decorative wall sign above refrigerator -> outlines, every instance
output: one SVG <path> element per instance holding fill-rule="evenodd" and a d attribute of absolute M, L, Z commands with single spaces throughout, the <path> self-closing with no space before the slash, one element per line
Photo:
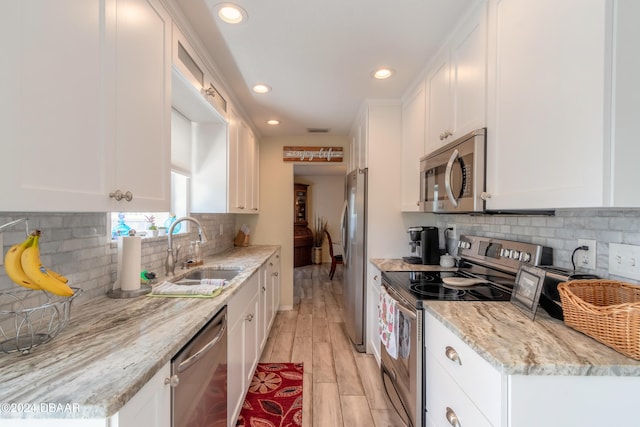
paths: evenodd
<path fill-rule="evenodd" d="M 283 161 L 298 162 L 343 162 L 343 147 L 330 147 L 298 146 L 283 146 Z"/>

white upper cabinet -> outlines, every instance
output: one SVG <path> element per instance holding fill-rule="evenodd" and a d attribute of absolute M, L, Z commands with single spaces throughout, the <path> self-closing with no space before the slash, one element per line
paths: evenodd
<path fill-rule="evenodd" d="M 2 91 L 0 119 L 7 147 L 0 176 L 2 193 L 1 210 L 52 211 L 169 210 L 169 190 L 170 111 L 169 107 L 170 19 L 158 2 L 145 0 L 75 1 L 22 0 L 3 3 L 0 21 L 1 43 L 7 65 L 0 70 Z M 118 190 L 123 194 L 130 192 L 134 199 L 128 203 L 124 197 L 119 202 L 108 196 Z"/>
<path fill-rule="evenodd" d="M 230 113 L 229 152 L 228 166 L 229 174 L 229 192 L 228 207 L 230 213 L 258 213 L 258 194 L 259 190 L 258 181 L 258 151 L 257 142 L 252 131 L 246 123 L 231 108 Z"/>
<path fill-rule="evenodd" d="M 401 182 L 402 192 L 401 209 L 405 212 L 409 212 L 418 211 L 419 191 L 420 158 L 425 154 L 426 93 L 424 80 L 422 80 L 408 96 L 403 100 L 402 109 L 402 172 Z"/>
<path fill-rule="evenodd" d="M 351 170 L 366 168 L 368 164 L 368 116 L 366 108 L 362 108 L 359 112 L 354 122 L 349 136 L 350 138 L 350 155 L 348 172 L 353 171 Z"/>
<path fill-rule="evenodd" d="M 157 0 L 117 0 L 116 39 L 115 51 L 116 55 L 115 68 L 116 81 L 114 95 L 106 105 L 114 105 L 115 126 L 115 188 L 133 192 L 134 199 L 126 205 L 126 210 L 166 211 L 170 209 L 170 163 L 171 147 L 170 143 L 171 101 L 171 18 Z M 119 211 L 121 203 L 111 208 Z"/>
<path fill-rule="evenodd" d="M 426 112 L 427 118 L 427 138 L 425 152 L 427 154 L 450 142 L 474 129 L 484 127 L 486 123 L 487 30 L 487 2 L 480 2 L 455 30 L 433 63 L 426 79 L 428 92 Z"/>
<path fill-rule="evenodd" d="M 617 206 L 640 206 L 640 192 L 635 188 L 640 176 L 636 161 L 640 153 L 636 139 L 623 132 L 629 129 L 638 130 L 637 109 L 638 91 L 637 76 L 639 71 L 637 50 L 638 30 L 635 24 L 640 15 L 636 1 L 579 0 L 522 2 L 513 0 L 492 0 L 492 15 L 494 19 L 493 49 L 492 53 L 487 163 L 487 189 L 491 196 L 487 203 L 487 209 L 524 209 Z M 629 121 L 629 113 L 636 117 Z M 625 121 L 633 127 L 622 125 Z"/>

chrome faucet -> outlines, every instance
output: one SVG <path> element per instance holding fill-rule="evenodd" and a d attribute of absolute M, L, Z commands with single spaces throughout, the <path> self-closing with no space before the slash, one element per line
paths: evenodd
<path fill-rule="evenodd" d="M 206 235 L 202 226 L 200 222 L 196 218 L 190 217 L 182 217 L 175 220 L 171 225 L 168 230 L 168 244 L 167 255 L 165 263 L 165 275 L 170 275 L 168 274 L 175 275 L 175 267 L 177 260 L 179 249 L 179 245 L 174 253 L 172 242 L 172 237 L 175 226 L 181 222 L 186 221 L 190 221 L 195 223 L 198 227 L 198 234 L 200 242 L 206 242 L 207 240 Z"/>

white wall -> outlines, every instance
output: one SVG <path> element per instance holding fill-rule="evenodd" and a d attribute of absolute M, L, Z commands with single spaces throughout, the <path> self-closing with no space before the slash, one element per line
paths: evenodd
<path fill-rule="evenodd" d="M 260 141 L 260 213 L 256 215 L 236 215 L 236 227 L 246 222 L 252 229 L 251 244 L 275 244 L 281 246 L 281 310 L 291 309 L 293 305 L 293 192 L 294 176 L 293 172 L 294 162 L 286 162 L 282 161 L 283 153 L 283 146 L 341 146 L 346 157 L 348 151 L 348 138 L 343 136 L 321 135 L 304 135 L 280 138 L 276 137 L 265 138 Z M 349 162 L 345 157 L 344 162 Z"/>
<path fill-rule="evenodd" d="M 315 218 L 324 217 L 327 221 L 327 225 L 328 231 L 334 243 L 334 253 L 341 253 L 340 245 L 336 244 L 340 242 L 340 225 L 342 210 L 345 199 L 344 188 L 345 190 L 345 175 L 294 175 L 295 182 L 309 185 L 308 190 L 308 217 L 309 227 L 313 232 L 315 229 Z M 323 262 L 330 262 L 329 248 L 326 239 L 323 244 L 322 259 Z"/>

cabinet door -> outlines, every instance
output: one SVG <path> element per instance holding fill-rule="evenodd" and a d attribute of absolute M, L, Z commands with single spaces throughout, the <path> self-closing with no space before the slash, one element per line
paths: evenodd
<path fill-rule="evenodd" d="M 381 272 L 375 266 L 371 265 L 367 272 L 368 276 L 367 297 L 367 331 L 368 339 L 367 352 L 374 355 L 374 356 L 379 366 L 380 364 L 381 357 L 380 352 L 380 338 L 378 329 L 379 303 L 381 288 Z"/>
<path fill-rule="evenodd" d="M 427 139 L 426 152 L 427 154 L 435 150 L 447 142 L 452 141 L 449 137 L 452 132 L 451 125 L 451 104 L 450 65 L 449 50 L 445 49 L 436 62 L 432 72 L 427 78 L 428 95 L 427 114 Z"/>
<path fill-rule="evenodd" d="M 170 209 L 170 118 L 171 96 L 170 90 L 171 68 L 171 35 L 172 23 L 170 17 L 157 0 L 117 0 L 116 51 L 115 66 L 116 84 L 115 97 L 113 101 L 115 120 L 115 151 L 116 177 L 115 188 L 132 192 L 134 199 L 123 208 L 116 209 L 166 211 Z"/>
<path fill-rule="evenodd" d="M 244 188 L 241 189 L 240 175 L 243 168 L 240 162 L 243 151 L 241 138 L 243 137 L 242 132 L 242 126 L 240 118 L 234 110 L 230 108 L 229 117 L 229 130 L 228 153 L 228 209 L 229 213 L 241 213 L 244 208 L 243 204 L 244 202 L 243 198 Z"/>
<path fill-rule="evenodd" d="M 425 82 L 421 81 L 407 99 L 403 102 L 402 111 L 402 180 L 401 184 L 402 188 L 402 194 L 401 207 L 402 211 L 409 212 L 418 211 L 418 202 L 420 199 L 419 190 L 420 158 L 425 155 L 426 97 Z"/>
<path fill-rule="evenodd" d="M 451 72 L 452 117 L 451 128 L 452 134 L 446 141 L 452 141 L 475 129 L 481 128 L 486 125 L 487 53 L 487 4 L 483 2 L 457 30 L 451 42 L 450 52 L 451 58 Z"/>
<path fill-rule="evenodd" d="M 137 427 L 141 426 L 158 427 L 169 427 L 171 424 L 171 390 L 169 385 L 165 383 L 165 379 L 170 378 L 170 363 L 168 363 L 134 395 L 120 411 L 111 418 L 111 425 L 115 425 L 119 427 Z"/>
<path fill-rule="evenodd" d="M 229 330 L 227 347 L 228 351 L 227 371 L 227 412 L 228 414 L 227 427 L 234 427 L 241 409 L 245 395 L 243 370 L 244 362 L 243 354 L 244 348 L 243 329 L 244 323 L 241 319 L 233 325 Z"/>
<path fill-rule="evenodd" d="M 261 324 L 259 302 L 259 295 L 256 293 L 247 306 L 244 317 L 244 338 L 245 346 L 243 354 L 244 358 L 244 384 L 245 382 L 244 392 L 246 393 L 251 382 L 260 354 L 260 328 Z"/>
<path fill-rule="evenodd" d="M 275 319 L 277 313 L 279 309 L 280 295 L 280 250 L 278 250 L 276 254 L 271 257 L 270 263 L 273 262 L 271 275 L 272 297 L 272 317 L 270 323 L 270 328 L 273 323 Z"/>
<path fill-rule="evenodd" d="M 0 17 L 0 46 L 3 53 L 4 66 L 0 68 L 0 123 L 4 144 L 2 169 L 0 167 L 0 211 L 71 211 L 104 210 L 108 203 L 109 179 L 111 175 L 105 160 L 109 152 L 103 106 L 106 92 L 103 82 L 110 78 L 105 69 L 106 54 L 105 49 L 104 2 L 96 0 L 23 0 L 2 2 Z"/>
<path fill-rule="evenodd" d="M 248 129 L 247 139 L 246 172 L 246 192 L 245 197 L 246 201 L 247 213 L 259 213 L 259 145 L 252 131 Z"/>
<path fill-rule="evenodd" d="M 472 425 L 476 427 L 494 427 L 478 409 L 465 393 L 463 389 L 452 379 L 438 363 L 431 353 L 427 352 L 425 356 L 426 399 L 427 425 L 435 427 L 467 426 Z"/>
<path fill-rule="evenodd" d="M 513 0 L 493 0 L 495 19 L 495 56 L 489 92 L 495 97 L 488 111 L 487 188 L 492 197 L 486 202 L 489 209 L 526 209 L 603 206 L 603 184 L 608 156 L 605 152 L 607 128 L 604 118 L 607 102 L 604 84 L 607 78 L 607 25 L 609 1 L 581 0 L 524 2 Z"/>

